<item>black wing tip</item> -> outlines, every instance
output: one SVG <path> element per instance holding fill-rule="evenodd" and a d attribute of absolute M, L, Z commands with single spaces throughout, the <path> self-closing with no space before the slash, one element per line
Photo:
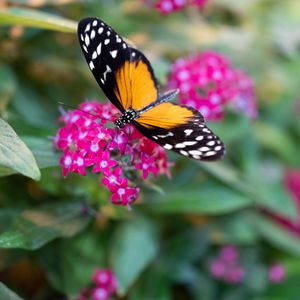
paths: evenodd
<path fill-rule="evenodd" d="M 96 21 L 103 22 L 105 24 L 107 24 L 103 20 L 96 17 L 86 17 L 78 21 L 77 29 L 78 33 L 84 31 L 87 25 L 88 24 L 96 20 Z"/>

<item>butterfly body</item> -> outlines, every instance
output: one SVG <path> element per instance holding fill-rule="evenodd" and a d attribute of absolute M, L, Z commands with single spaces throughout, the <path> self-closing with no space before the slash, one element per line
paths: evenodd
<path fill-rule="evenodd" d="M 161 95 L 150 63 L 141 51 L 129 46 L 113 29 L 104 22 L 96 18 L 87 18 L 80 21 L 78 25 L 78 36 L 82 51 L 91 70 L 96 80 L 106 96 L 121 112 L 122 116 L 115 121 L 116 126 L 121 129 L 128 123 L 132 124 L 144 135 L 165 148 L 176 152 L 181 155 L 199 160 L 216 160 L 223 156 L 225 147 L 218 137 L 207 127 L 201 114 L 194 109 L 169 102 L 177 95 L 178 90 L 169 91 Z"/>

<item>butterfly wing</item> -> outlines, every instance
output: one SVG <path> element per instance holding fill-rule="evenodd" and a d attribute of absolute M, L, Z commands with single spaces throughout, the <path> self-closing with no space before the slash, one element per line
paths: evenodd
<path fill-rule="evenodd" d="M 78 25 L 78 37 L 82 51 L 91 70 L 97 82 L 109 100 L 122 112 L 130 108 L 137 110 L 144 107 L 157 100 L 158 94 L 157 82 L 150 64 L 146 57 L 139 51 L 129 46 L 111 27 L 101 20 L 94 18 L 87 18 L 80 21 Z"/>
<path fill-rule="evenodd" d="M 157 84 L 151 65 L 145 56 L 138 50 L 129 46 L 113 29 L 104 22 L 96 18 L 87 18 L 80 21 L 78 25 L 78 36 L 81 47 L 87 62 L 96 80 L 103 91 L 108 98 L 122 113 L 128 109 L 132 108 L 137 111 L 142 111 L 140 116 L 133 123 L 140 132 L 155 142 L 161 145 L 168 150 L 172 150 L 182 155 L 194 158 L 194 159 L 213 160 L 219 159 L 224 153 L 224 146 L 217 136 L 212 133 L 205 124 L 202 115 L 194 109 L 170 103 L 159 103 L 159 96 Z M 144 112 L 144 107 L 152 107 Z"/>
<path fill-rule="evenodd" d="M 225 147 L 221 140 L 207 127 L 201 114 L 195 109 L 167 102 L 168 103 L 161 103 L 147 111 L 134 121 L 134 124 L 139 131 L 147 137 L 167 149 L 178 153 L 178 154 L 198 160 L 203 160 L 210 161 L 219 159 L 225 154 Z"/>

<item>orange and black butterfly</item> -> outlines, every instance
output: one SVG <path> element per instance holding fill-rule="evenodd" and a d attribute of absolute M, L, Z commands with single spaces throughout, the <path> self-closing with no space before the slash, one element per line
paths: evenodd
<path fill-rule="evenodd" d="M 78 36 L 81 47 L 87 62 L 96 80 L 109 100 L 121 111 L 122 115 L 115 123 L 121 129 L 128 123 L 132 124 L 145 136 L 166 149 L 174 151 L 184 156 L 200 160 L 217 160 L 223 156 L 225 149 L 224 145 L 221 141 L 205 124 L 203 116 L 195 109 L 169 102 L 177 95 L 178 90 L 170 91 L 164 94 L 160 94 L 153 70 L 147 58 L 138 50 L 130 46 L 109 26 L 97 18 L 85 18 L 78 23 Z"/>

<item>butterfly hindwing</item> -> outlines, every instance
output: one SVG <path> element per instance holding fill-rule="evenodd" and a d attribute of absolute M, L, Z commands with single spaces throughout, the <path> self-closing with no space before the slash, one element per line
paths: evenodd
<path fill-rule="evenodd" d="M 188 107 L 177 105 L 169 102 L 160 104 L 146 112 L 145 114 L 135 120 L 134 123 L 138 130 L 146 136 L 166 149 L 171 150 L 178 153 L 178 154 L 198 160 L 203 160 L 210 161 L 219 159 L 224 155 L 225 149 L 224 145 L 218 137 L 207 127 L 201 114 L 197 111 Z"/>

